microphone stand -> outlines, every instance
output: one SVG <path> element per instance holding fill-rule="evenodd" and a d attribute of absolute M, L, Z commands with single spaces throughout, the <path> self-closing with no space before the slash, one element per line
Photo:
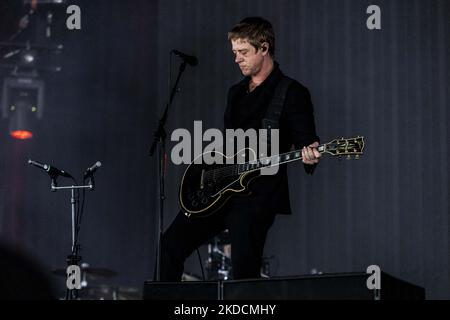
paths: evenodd
<path fill-rule="evenodd" d="M 78 237 L 79 227 L 76 222 L 78 222 L 78 218 L 76 215 L 76 206 L 75 189 L 87 189 L 94 190 L 94 185 L 93 180 L 89 180 L 89 185 L 75 186 L 66 186 L 58 187 L 56 182 L 57 174 L 49 176 L 51 177 L 51 191 L 55 192 L 58 190 L 71 190 L 71 196 L 70 200 L 71 208 L 72 239 L 71 254 L 67 256 L 66 262 L 68 267 L 72 265 L 78 265 L 81 260 L 81 256 L 79 255 L 80 247 L 78 243 Z M 78 294 L 77 289 L 71 289 L 67 288 L 66 293 L 66 300 L 72 300 L 78 298 Z M 67 274 L 67 279 L 69 278 L 69 274 Z"/>
<path fill-rule="evenodd" d="M 161 274 L 161 244 L 163 229 L 164 206 L 165 196 L 165 167 L 167 159 L 166 150 L 166 144 L 165 142 L 167 135 L 164 127 L 168 117 L 168 110 L 171 105 L 175 95 L 178 91 L 178 85 L 182 75 L 186 67 L 186 61 L 183 61 L 180 65 L 177 78 L 171 91 L 170 97 L 162 117 L 159 121 L 159 125 L 154 134 L 154 139 L 150 151 L 150 156 L 153 156 L 157 146 L 158 148 L 159 168 L 158 172 L 159 178 L 159 216 L 158 231 L 156 260 L 156 280 L 160 282 Z"/>

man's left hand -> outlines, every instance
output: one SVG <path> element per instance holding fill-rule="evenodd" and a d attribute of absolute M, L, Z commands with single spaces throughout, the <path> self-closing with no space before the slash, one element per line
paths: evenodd
<path fill-rule="evenodd" d="M 313 164 L 317 164 L 320 160 L 321 156 L 321 153 L 316 149 L 319 145 L 318 141 L 313 143 L 307 147 L 303 147 L 302 152 L 302 159 L 303 163 L 311 165 Z"/>

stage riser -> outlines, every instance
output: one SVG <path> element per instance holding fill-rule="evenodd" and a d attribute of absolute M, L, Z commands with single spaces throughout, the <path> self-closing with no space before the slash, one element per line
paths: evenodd
<path fill-rule="evenodd" d="M 155 300 L 395 300 L 420 300 L 426 298 L 424 289 L 393 277 L 385 273 L 381 273 L 381 290 L 369 290 L 366 283 L 369 275 L 365 273 L 352 273 L 350 274 L 318 275 L 270 279 L 217 281 L 177 282 L 157 282 L 147 281 L 144 285 L 144 300 Z"/>

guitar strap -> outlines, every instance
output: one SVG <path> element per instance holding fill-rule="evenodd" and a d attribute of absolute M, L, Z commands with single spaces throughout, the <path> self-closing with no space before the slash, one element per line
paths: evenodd
<path fill-rule="evenodd" d="M 293 81 L 291 78 L 284 76 L 276 86 L 274 95 L 269 105 L 264 118 L 262 120 L 262 129 L 267 129 L 268 145 L 270 145 L 271 129 L 279 129 L 279 121 L 284 105 L 286 98 L 287 91 L 290 85 Z"/>

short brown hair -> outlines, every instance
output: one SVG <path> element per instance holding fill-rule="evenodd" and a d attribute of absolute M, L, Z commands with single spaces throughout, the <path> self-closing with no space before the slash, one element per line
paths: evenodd
<path fill-rule="evenodd" d="M 257 50 L 261 48 L 262 43 L 267 42 L 269 45 L 269 54 L 274 58 L 275 50 L 275 37 L 274 33 L 273 28 L 270 22 L 260 17 L 249 17 L 242 20 L 239 24 L 235 25 L 232 29 L 228 34 L 228 40 L 247 39 L 251 45 L 255 47 Z"/>

